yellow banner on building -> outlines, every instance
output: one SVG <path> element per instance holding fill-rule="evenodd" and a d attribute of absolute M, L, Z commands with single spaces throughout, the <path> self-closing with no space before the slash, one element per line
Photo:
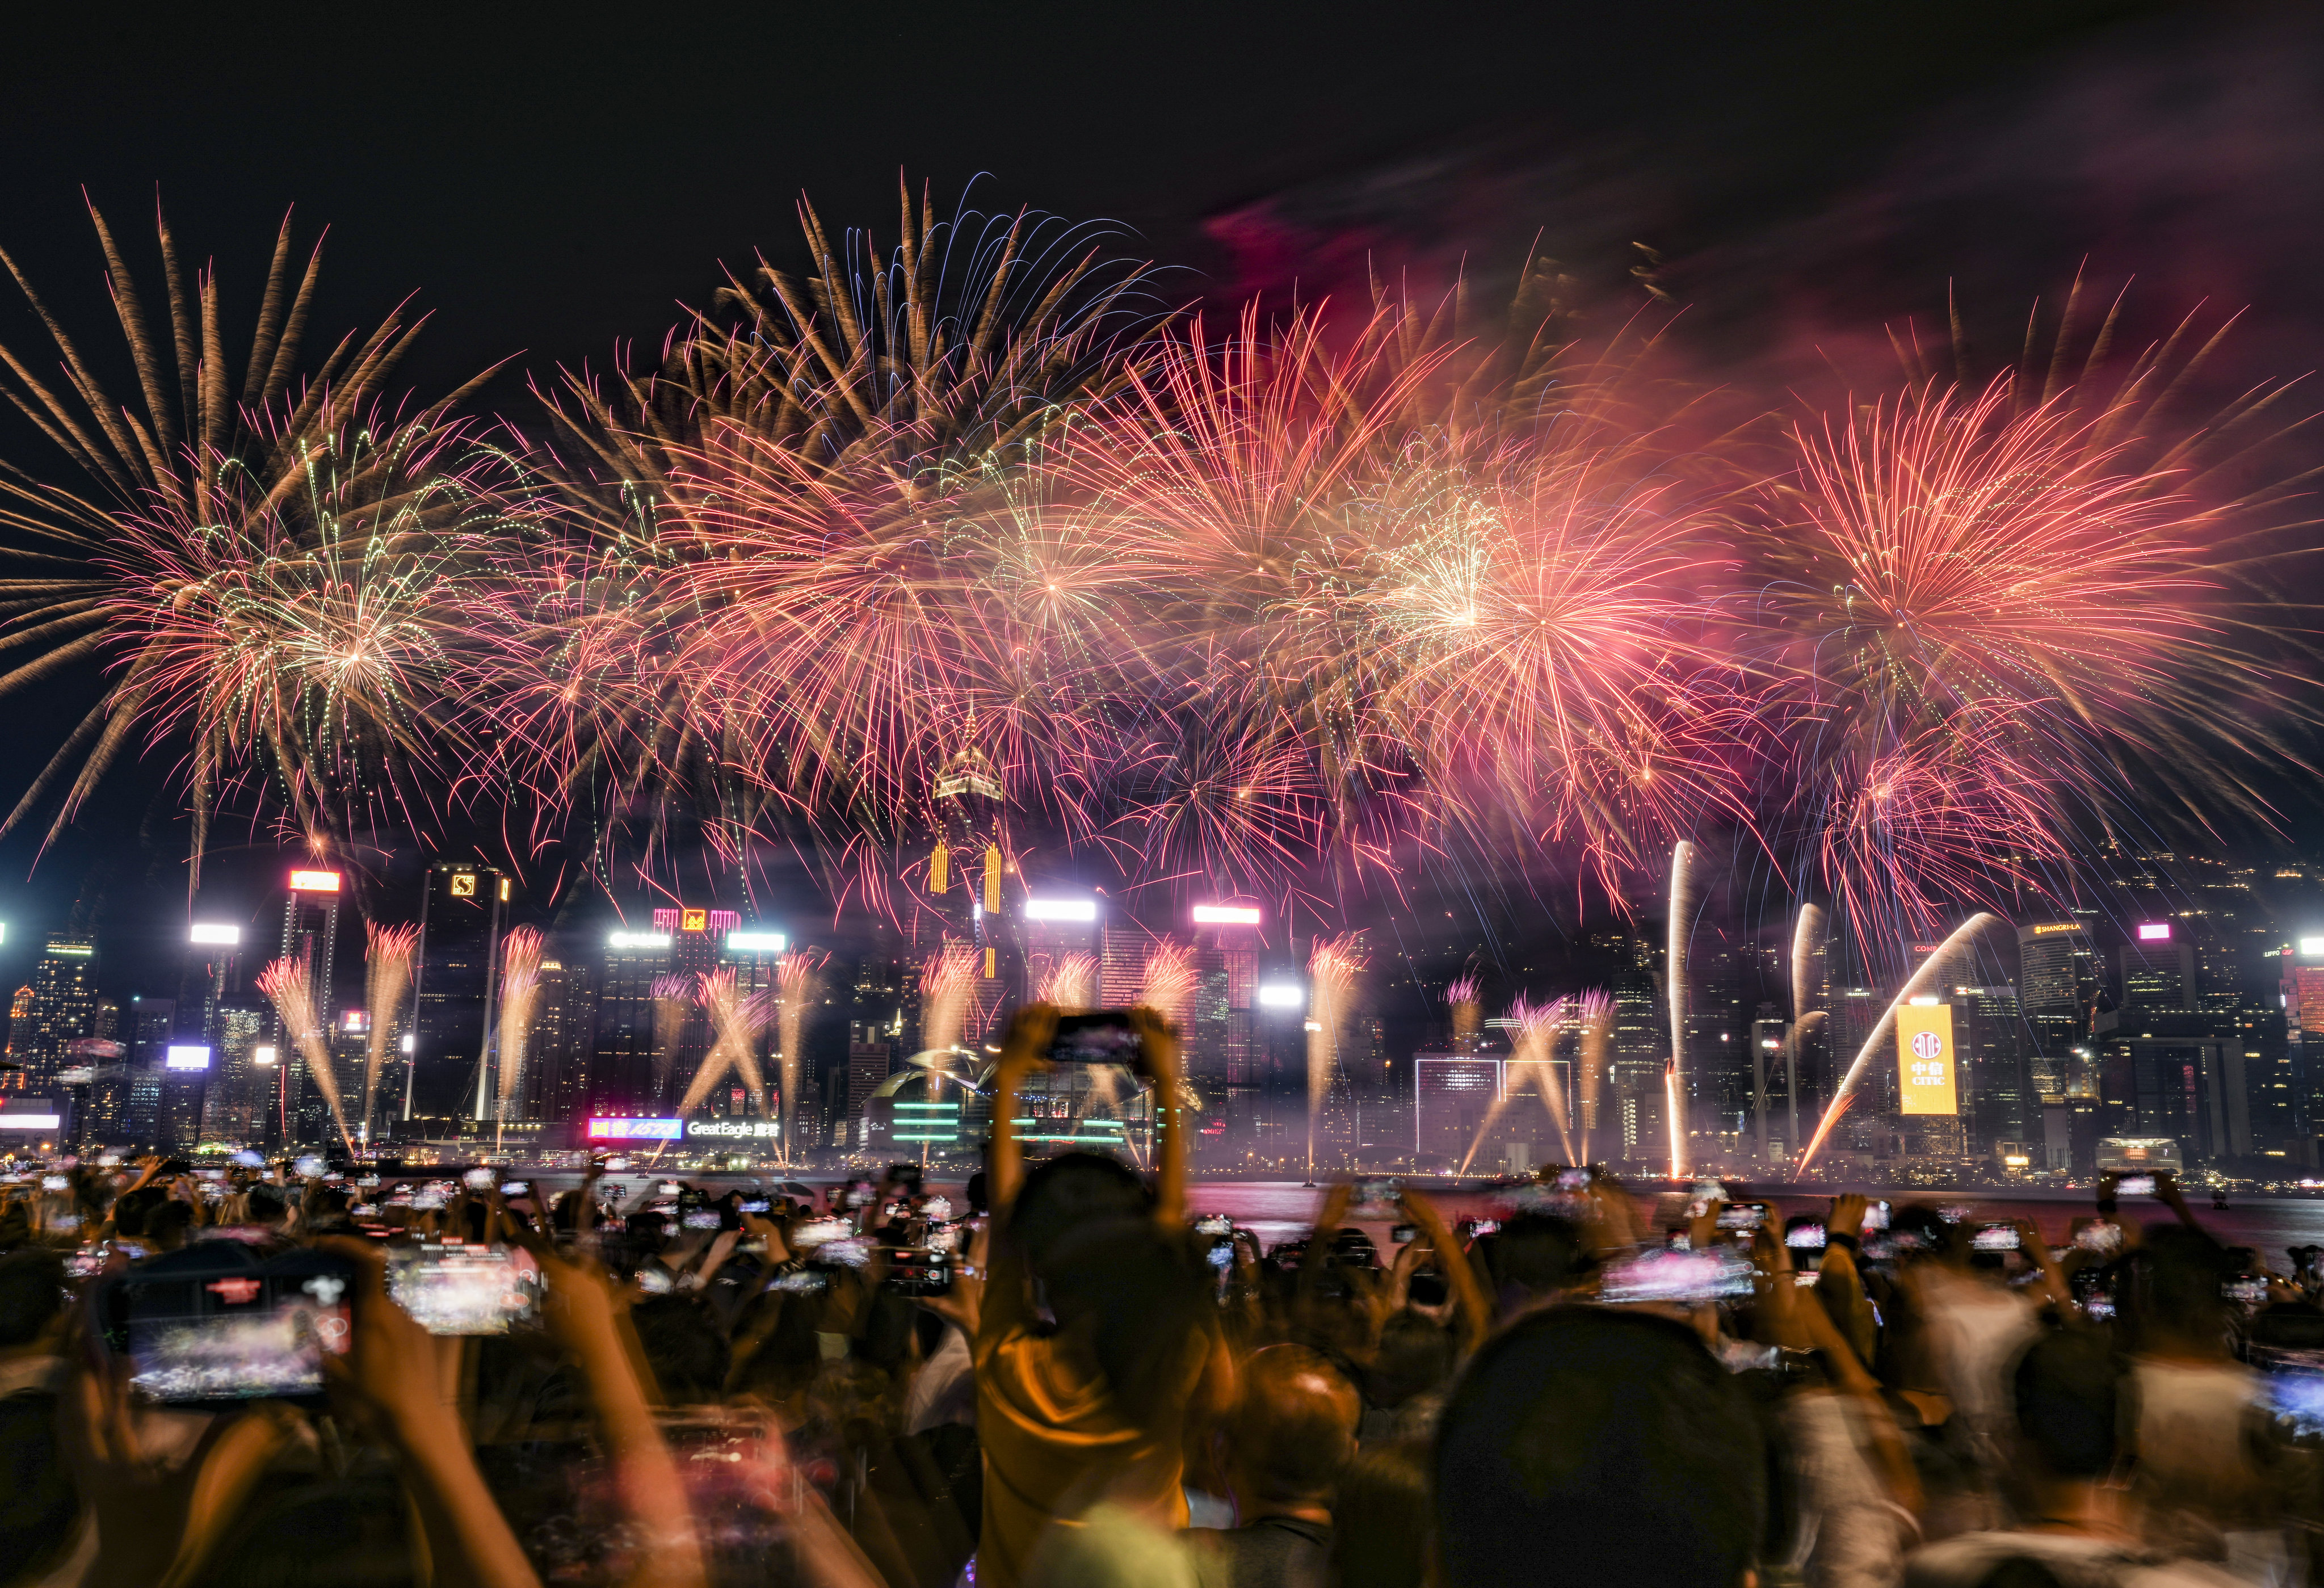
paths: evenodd
<path fill-rule="evenodd" d="M 1906 1005 L 1896 1010 L 1896 1026 L 1900 1074 L 1901 1113 L 1908 1115 L 1952 1114 L 1958 1112 L 1955 1052 L 1950 1008 L 1947 1005 Z"/>

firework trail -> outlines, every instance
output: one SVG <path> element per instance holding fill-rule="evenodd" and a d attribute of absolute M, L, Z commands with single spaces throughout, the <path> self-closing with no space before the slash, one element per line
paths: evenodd
<path fill-rule="evenodd" d="M 1669 1018 L 1671 1060 L 1665 1089 L 1665 1106 L 1674 1111 L 1669 1120 L 1672 1178 L 1684 1175 L 1686 1131 L 1684 1062 L 1687 1024 L 1691 1011 L 1691 992 L 1687 965 L 1687 945 L 1693 923 L 1694 898 L 1692 891 L 1695 845 L 1683 839 L 1673 846 L 1666 928 L 1665 982 Z"/>
<path fill-rule="evenodd" d="M 682 1117 L 698 1107 L 730 1070 L 739 1073 L 762 1115 L 766 1111 L 766 1088 L 756 1061 L 755 1044 L 775 1013 L 770 999 L 739 987 L 733 966 L 722 966 L 694 977 L 695 1000 L 708 1018 L 713 1031 L 713 1045 L 687 1087 L 678 1111 Z"/>
<path fill-rule="evenodd" d="M 1809 1143 L 1800 1155 L 1795 1173 L 1804 1173 L 1832 1127 L 1851 1100 L 1860 1077 L 1880 1047 L 1893 1039 L 1896 1011 L 1933 984 L 1941 984 L 1945 971 L 1958 951 L 1969 946 L 1980 932 L 2006 923 L 1994 914 L 1980 911 L 1950 933 L 1904 983 L 1885 1010 L 1841 1080 L 1833 1099 Z"/>
<path fill-rule="evenodd" d="M 687 974 L 672 972 L 657 974 L 650 987 L 654 1008 L 655 1044 L 653 1057 L 654 1096 L 668 1096 L 672 1071 L 698 989 L 695 978 Z"/>
<path fill-rule="evenodd" d="M 1150 946 L 1142 971 L 1138 1002 L 1158 1012 L 1174 1029 L 1184 1029 L 1188 1006 L 1197 984 L 1197 974 L 1191 947 L 1166 937 Z"/>
<path fill-rule="evenodd" d="M 1825 909 L 1812 903 L 1803 903 L 1796 919 L 1791 950 L 1792 1019 L 1783 1055 L 1786 1066 L 1788 1116 L 1784 1140 L 1794 1147 L 1800 1142 L 1799 1124 L 1802 1058 L 1812 1026 L 1824 1022 L 1827 1012 L 1819 1006 L 1824 992 L 1811 978 L 1826 935 L 1828 919 Z"/>
<path fill-rule="evenodd" d="M 1341 1032 L 1351 1012 L 1353 991 L 1369 961 L 1358 934 L 1317 938 L 1309 960 L 1310 1014 L 1307 1025 L 1307 1158 L 1309 1179 L 1313 1180 L 1317 1128 L 1334 1085 L 1342 1082 L 1338 1058 Z"/>
<path fill-rule="evenodd" d="M 355 1145 L 346 1121 L 325 1030 L 314 1005 L 308 967 L 303 961 L 283 956 L 269 963 L 255 978 L 256 988 L 272 1002 L 288 1039 L 305 1059 L 309 1077 L 323 1095 L 344 1142 L 352 1153 Z"/>
<path fill-rule="evenodd" d="M 1583 991 L 1576 1002 L 1576 1014 L 1580 1029 L 1579 1050 L 1577 1055 L 1579 1094 L 1578 1115 L 1582 1149 L 1582 1162 L 1592 1161 L 1591 1139 L 1599 1123 L 1600 1104 L 1608 1068 L 1616 1010 L 1611 994 L 1601 989 Z"/>
<path fill-rule="evenodd" d="M 976 951 L 966 944 L 949 943 L 925 960 L 920 976 L 923 1050 L 945 1056 L 962 1046 L 973 1009 L 979 965 Z"/>
<path fill-rule="evenodd" d="M 779 1036 L 780 1053 L 781 1146 L 786 1164 L 790 1161 L 793 1125 L 804 1060 L 804 1035 L 810 1009 L 822 988 L 830 956 L 820 949 L 798 947 L 788 951 L 779 964 L 777 973 Z"/>
<path fill-rule="evenodd" d="M 498 1029 L 498 1076 L 496 1117 L 504 1122 L 522 1076 L 529 1042 L 541 994 L 540 971 L 545 939 L 538 929 L 521 926 L 511 930 L 503 939 Z"/>
<path fill-rule="evenodd" d="M 1459 977 L 1446 986 L 1444 996 L 1450 1011 L 1452 1038 L 1457 1051 L 1464 1051 L 1475 1041 L 1481 1026 L 1480 980 L 1472 974 Z"/>
<path fill-rule="evenodd" d="M 1508 1012 L 1517 1030 L 1507 1078 L 1500 1093 L 1489 1106 L 1457 1173 L 1465 1177 L 1476 1155 L 1507 1112 L 1528 1088 L 1539 1099 L 1559 1135 L 1568 1163 L 1575 1161 L 1567 1106 L 1554 1071 L 1555 1041 L 1572 1010 L 1571 1000 L 1561 999 L 1546 1005 L 1536 1004 L 1521 995 Z"/>
<path fill-rule="evenodd" d="M 1065 1013 L 1081 1012 L 1095 1008 L 1100 979 L 1100 965 L 1096 957 L 1085 953 L 1068 953 L 1056 956 L 1047 967 L 1036 994 L 1036 1001 L 1047 1002 Z"/>
<path fill-rule="evenodd" d="M 366 1003 L 369 1027 L 361 1121 L 365 1141 L 369 1140 L 379 1078 L 401 1020 L 403 998 L 409 987 L 420 934 L 416 926 L 385 927 L 366 921 Z"/>
<path fill-rule="evenodd" d="M 1520 1081 L 1529 1082 L 1540 1098 L 1560 1138 L 1567 1164 L 1576 1163 L 1568 1099 L 1554 1072 L 1555 1048 L 1559 1034 L 1570 1020 L 1573 1007 L 1570 999 L 1560 999 L 1547 1005 L 1537 1005 L 1521 998 L 1510 1011 L 1517 1025 L 1511 1066 Z"/>

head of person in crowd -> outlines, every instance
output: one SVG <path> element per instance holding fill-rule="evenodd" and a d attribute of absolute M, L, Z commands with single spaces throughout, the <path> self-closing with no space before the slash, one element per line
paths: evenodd
<path fill-rule="evenodd" d="M 1332 1519 L 1332 1495 L 1344 1468 L 1354 1456 L 1362 1402 L 1354 1387 L 1328 1359 L 1301 1345 L 1283 1344 L 1259 1350 L 1244 1363 L 1239 1405 L 1229 1431 L 1224 1467 L 1241 1519 L 1246 1523 L 1268 1515 L 1287 1515 L 1322 1521 Z"/>
<path fill-rule="evenodd" d="M 2176 1223 L 2150 1227 L 2139 1249 L 2121 1260 L 2116 1288 L 2116 1303 L 2122 1345 L 2132 1353 L 2221 1361 L 2231 1354 L 2230 1337 L 2234 1307 L 2222 1288 L 2240 1269 L 2233 1253 L 2200 1231 Z"/>
<path fill-rule="evenodd" d="M 1443 1387 L 1451 1380 L 1455 1365 L 1455 1343 L 1452 1334 L 1429 1317 L 1407 1309 L 1389 1317 L 1382 1326 L 1367 1380 L 1367 1398 L 1376 1408 L 1397 1408 Z"/>
<path fill-rule="evenodd" d="M 1690 1329 L 1666 1318 L 1612 1308 L 1567 1307 L 1533 1313 L 1485 1345 L 1447 1402 L 1434 1448 L 1434 1486 L 1438 1506 L 1437 1555 L 1443 1588 L 1499 1588 L 1518 1581 L 1542 1588 L 1599 1588 L 1612 1583 L 1654 1583 L 1661 1588 L 1737 1588 L 1756 1567 L 1768 1492 L 1763 1430 L 1742 1392 Z"/>
<path fill-rule="evenodd" d="M 695 1297 L 670 1294 L 648 1297 L 632 1307 L 630 1316 L 645 1358 L 665 1399 L 672 1405 L 713 1404 L 721 1399 L 732 1362 L 732 1349 L 726 1334 L 709 1308 Z"/>
<path fill-rule="evenodd" d="M 0 1257 L 0 1360 L 53 1352 L 61 1337 L 67 1315 L 66 1293 L 67 1275 L 62 1257 L 54 1251 L 35 1247 Z"/>
<path fill-rule="evenodd" d="M 152 1213 L 164 1205 L 168 1199 L 166 1191 L 159 1186 L 147 1186 L 123 1194 L 115 1200 L 112 1209 L 115 1234 L 120 1238 L 139 1241 L 145 1240 L 147 1220 Z"/>
<path fill-rule="evenodd" d="M 1045 1301 L 1061 1340 L 1101 1373 L 1117 1401 L 1133 1419 L 1147 1421 L 1171 1398 L 1183 1394 L 1208 1346 L 1207 1325 L 1216 1313 L 1211 1298 L 1211 1269 L 1190 1235 L 1162 1231 L 1150 1215 L 1103 1217 L 1045 1241 L 1028 1259 L 1039 1298 Z"/>
<path fill-rule="evenodd" d="M 290 1215 L 290 1204 L 283 1187 L 266 1182 L 258 1182 L 249 1186 L 245 1198 L 248 1223 L 268 1229 L 279 1230 L 286 1226 Z"/>
<path fill-rule="evenodd" d="M 144 1239 L 155 1252 L 175 1251 L 188 1242 L 195 1218 L 195 1210 L 189 1203 L 171 1198 L 147 1211 L 143 1219 Z"/>
<path fill-rule="evenodd" d="M 1899 1263 L 1932 1262 L 1956 1269 L 1966 1269 L 1970 1252 L 1968 1235 L 1958 1223 L 1946 1218 L 1935 1205 L 1915 1203 L 1896 1210 L 1891 1221 L 1890 1238 L 1897 1251 Z"/>
<path fill-rule="evenodd" d="M 1517 1305 L 1558 1294 L 1585 1278 L 1594 1266 L 1590 1246 L 1582 1230 L 1571 1220 L 1551 1214 L 1527 1210 L 1508 1219 L 1486 1244 L 1487 1263 L 1497 1291 L 1507 1303 Z"/>
<path fill-rule="evenodd" d="M 2111 1343 L 2097 1330 L 2066 1330 L 2044 1334 L 2018 1358 L 2012 1381 L 2019 1459 L 2034 1496 L 2035 1514 L 2070 1514 L 2070 1497 L 2053 1492 L 2061 1489 L 2078 1492 L 2104 1483 L 2116 1475 L 2121 1453 L 2123 1373 Z"/>
<path fill-rule="evenodd" d="M 1018 1245 L 1038 1274 L 1056 1245 L 1095 1222 L 1148 1216 L 1153 1205 L 1151 1192 L 1137 1174 L 1117 1159 L 1102 1154 L 1073 1150 L 1044 1160 L 1029 1168 L 1009 1216 L 1008 1237 Z"/>
<path fill-rule="evenodd" d="M 1421 1588 L 1427 1582 L 1434 1525 L 1430 1491 L 1430 1451 L 1425 1440 L 1392 1441 L 1364 1451 L 1342 1473 L 1335 1494 L 1329 1579 L 1335 1588 Z"/>

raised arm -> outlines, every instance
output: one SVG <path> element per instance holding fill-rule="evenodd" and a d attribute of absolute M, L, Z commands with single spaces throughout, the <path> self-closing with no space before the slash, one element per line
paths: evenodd
<path fill-rule="evenodd" d="M 1447 1222 L 1430 1199 L 1416 1189 L 1405 1188 L 1398 1194 L 1402 1207 L 1426 1237 L 1451 1288 L 1460 1325 L 1461 1348 L 1463 1358 L 1475 1351 L 1484 1341 L 1492 1325 L 1491 1305 L 1471 1260 L 1460 1247 Z"/>
<path fill-rule="evenodd" d="M 1051 1005 L 1036 1003 L 1021 1007 L 1013 1019 L 996 1072 L 996 1090 L 988 1168 L 991 1238 L 982 1304 L 973 1344 L 979 1353 L 1030 1319 L 1028 1296 L 1029 1283 L 1019 1248 L 1010 1233 L 1009 1223 L 1024 1177 L 1022 1148 L 1015 1121 L 1022 1078 L 1046 1063 L 1044 1057 L 1055 1034 L 1056 1011 Z"/>
<path fill-rule="evenodd" d="M 1176 1230 L 1185 1223 L 1187 1167 L 1183 1110 L 1180 1101 L 1180 1054 L 1177 1038 L 1166 1020 L 1154 1010 L 1141 1008 L 1132 1011 L 1132 1020 L 1140 1035 L 1144 1064 L 1153 1080 L 1157 1177 L 1156 1219 L 1166 1230 Z"/>

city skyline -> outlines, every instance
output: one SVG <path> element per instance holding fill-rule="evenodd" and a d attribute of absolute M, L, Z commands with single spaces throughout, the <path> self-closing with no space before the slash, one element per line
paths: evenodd
<path fill-rule="evenodd" d="M 492 1025 L 476 963 L 527 910 L 495 867 L 438 861 L 421 874 L 438 936 L 417 952 L 385 1019 L 365 1002 L 361 929 L 340 926 L 336 876 L 284 858 L 273 930 L 253 943 L 237 924 L 197 919 L 173 983 L 132 985 L 107 973 L 102 932 L 39 934 L 15 923 L 0 950 L 32 959 L 11 1013 L 7 1091 L 68 1090 L 80 1131 L 162 1143 L 326 1144 L 331 1113 L 278 1014 L 252 985 L 260 961 L 304 953 L 339 1091 L 361 1097 L 365 1053 L 390 1055 L 367 1131 L 375 1144 L 516 1125 L 526 1141 L 568 1146 L 589 1118 L 686 1117 L 737 1145 L 767 1151 L 791 1099 L 794 1157 L 960 1141 L 976 1124 L 973 1094 L 939 1135 L 896 1139 L 898 1101 L 926 1094 L 908 1062 L 925 1043 L 982 1048 L 1010 1002 L 1044 991 L 1090 1005 L 1161 1002 L 1185 1032 L 1200 1149 L 1213 1168 L 1297 1158 L 1309 1107 L 1314 1029 L 1305 947 L 1250 904 L 1131 913 L 1109 898 L 1016 882 L 994 920 L 1023 963 L 1013 991 L 996 949 L 990 976 L 972 934 L 960 995 L 933 992 L 943 936 L 908 937 L 884 921 L 820 932 L 705 906 L 665 905 L 636 923 L 605 914 L 547 934 L 521 1032 Z M 1672 1021 L 1665 924 L 1650 919 L 1562 943 L 1568 974 L 1487 965 L 1478 946 L 1443 937 L 1434 961 L 1372 964 L 1327 1043 L 1319 1140 L 1326 1160 L 1483 1172 L 1580 1156 L 1646 1167 L 1672 1156 L 1665 1081 L 1682 1091 L 1685 1161 L 1770 1176 L 1789 1171 L 1903 981 L 1871 977 L 1844 920 L 1743 921 L 1704 911 L 1684 936 L 1683 1019 Z M 1919 1003 L 1941 1004 L 1960 1048 L 1957 1109 L 1915 1123 L 1896 1094 L 1901 1070 L 1875 1042 L 1856 1098 L 1821 1147 L 1831 1170 L 1899 1172 L 1916 1161 L 2014 1160 L 2034 1172 L 2089 1168 L 2102 1137 L 2168 1137 L 2190 1161 L 2312 1168 L 2324 1103 L 2324 932 L 2261 891 L 2312 892 L 2315 872 L 2148 854 L 2116 911 L 2043 912 L 1958 946 Z M 817 956 L 811 1013 L 782 1023 L 779 966 L 793 947 Z M 1091 1117 L 1124 1118 L 1138 1140 L 1135 1098 L 1059 1103 L 1066 1140 L 1085 1140 Z M 731 1029 L 700 993 L 707 973 L 764 1011 Z M 449 900 L 479 895 L 494 906 L 488 940 L 447 926 Z M 1490 1074 L 1487 1109 L 1430 1101 Z M 521 1073 L 503 1081 L 479 1058 L 516 1045 Z M 1527 1007 L 1549 1010 L 1554 1028 L 1529 1049 Z M 972 872 L 978 907 L 959 926 L 982 933 L 984 877 Z M 1443 1149 L 1455 1116 L 1469 1138 L 1456 1155 Z M 1585 1060 L 1584 1027 L 1595 1019 L 1603 1037 Z"/>

